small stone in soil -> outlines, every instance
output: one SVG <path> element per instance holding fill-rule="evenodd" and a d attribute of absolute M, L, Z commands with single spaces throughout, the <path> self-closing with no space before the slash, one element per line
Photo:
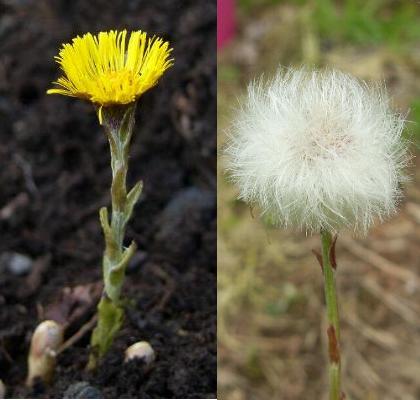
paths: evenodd
<path fill-rule="evenodd" d="M 149 343 L 145 341 L 140 341 L 128 347 L 125 352 L 125 362 L 135 359 L 139 359 L 144 361 L 145 364 L 148 368 L 154 362 L 155 358 L 155 353 L 153 349 Z"/>
<path fill-rule="evenodd" d="M 20 276 L 28 274 L 32 270 L 33 260 L 27 256 L 19 253 L 11 252 L 3 252 L 0 257 L 0 270 L 4 270 L 5 268 L 12 274 L 16 276 Z"/>
<path fill-rule="evenodd" d="M 102 393 L 96 388 L 92 386 L 87 382 L 81 381 L 70 385 L 64 393 L 63 398 L 66 399 L 102 399 L 103 397 Z"/>
<path fill-rule="evenodd" d="M 205 223 L 207 214 L 216 208 L 216 201 L 214 192 L 196 187 L 189 187 L 178 192 L 167 205 L 156 220 L 158 227 L 155 238 L 173 258 L 176 254 L 180 256 L 190 253 L 196 247 L 196 238 Z"/>

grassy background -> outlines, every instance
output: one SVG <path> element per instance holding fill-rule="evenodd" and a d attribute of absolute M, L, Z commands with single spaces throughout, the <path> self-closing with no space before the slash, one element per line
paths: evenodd
<path fill-rule="evenodd" d="M 420 39 L 420 26 L 418 22 L 418 2 L 413 1 L 377 0 L 347 0 L 343 1 L 323 0 L 312 1 L 300 0 L 289 1 L 269 0 L 239 0 L 238 5 L 243 14 L 252 13 L 256 10 L 266 9 L 282 3 L 298 6 L 309 6 L 312 10 L 312 23 L 322 39 L 333 40 L 337 42 L 346 41 L 357 44 L 378 44 L 383 43 L 397 47 L 409 45 L 414 41 Z"/>
<path fill-rule="evenodd" d="M 326 398 L 324 301 L 321 272 L 310 250 L 319 247 L 318 238 L 274 229 L 263 224 L 258 217 L 258 210 L 250 211 L 247 206 L 236 200 L 236 189 L 230 185 L 223 173 L 223 159 L 219 163 L 218 266 L 219 397 L 228 400 L 257 399 L 311 400 Z M 364 1 L 358 0 L 336 1 L 327 0 L 307 1 L 239 0 L 238 5 L 238 26 L 236 38 L 219 53 L 218 80 L 219 149 L 223 148 L 232 110 L 243 94 L 248 81 L 262 73 L 269 76 L 281 65 L 301 65 L 334 66 L 364 79 L 385 81 L 397 108 L 408 115 L 406 134 L 412 142 L 413 153 L 417 152 L 420 134 L 420 3 L 415 1 Z M 420 398 L 420 278 L 420 204 L 419 167 L 415 158 L 411 170 L 413 179 L 406 189 L 406 196 L 399 214 L 385 224 L 376 226 L 365 240 L 356 240 L 344 233 L 339 239 L 337 251 L 339 265 L 338 278 L 341 300 L 344 386 L 348 399 L 373 400 L 415 400 Z"/>

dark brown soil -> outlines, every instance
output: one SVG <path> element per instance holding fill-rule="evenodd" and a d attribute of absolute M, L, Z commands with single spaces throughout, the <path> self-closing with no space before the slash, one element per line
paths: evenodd
<path fill-rule="evenodd" d="M 216 213 L 215 196 L 216 88 L 215 47 L 216 5 L 206 0 L 175 1 L 75 0 L 0 0 L 0 254 L 14 252 L 26 255 L 35 261 L 29 274 L 15 277 L 6 267 L 0 267 L 0 377 L 6 384 L 8 397 L 61 398 L 69 384 L 84 380 L 99 389 L 106 398 L 213 398 L 216 392 Z M 134 238 L 140 250 L 130 268 L 126 280 L 127 313 L 124 327 L 101 367 L 93 374 L 84 372 L 89 350 L 89 333 L 59 356 L 55 382 L 46 389 L 39 384 L 33 391 L 25 389 L 26 359 L 32 332 L 43 316 L 43 309 L 58 299 L 63 288 L 101 281 L 101 255 L 103 244 L 97 212 L 101 205 L 109 205 L 110 172 L 108 146 L 92 106 L 81 101 L 59 96 L 46 96 L 45 91 L 59 73 L 53 58 L 61 44 L 78 34 L 112 28 L 142 29 L 163 36 L 173 44 L 176 62 L 157 87 L 142 97 L 137 112 L 136 132 L 131 152 L 129 184 L 143 178 L 144 190 L 127 233 L 127 242 Z M 140 362 L 122 363 L 125 346 L 146 339 L 155 349 L 158 358 L 148 374 Z M 67 329 L 68 338 L 92 315 L 93 310 Z"/>

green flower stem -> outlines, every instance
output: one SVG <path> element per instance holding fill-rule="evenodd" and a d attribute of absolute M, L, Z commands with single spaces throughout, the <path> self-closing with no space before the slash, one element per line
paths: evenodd
<path fill-rule="evenodd" d="M 324 285 L 327 313 L 328 327 L 327 332 L 328 336 L 329 356 L 329 371 L 330 389 L 329 400 L 339 400 L 343 398 L 341 390 L 341 372 L 340 349 L 340 330 L 337 297 L 335 277 L 335 271 L 336 267 L 335 260 L 335 241 L 330 232 L 325 231 L 321 231 L 322 251 L 322 267 L 324 279 Z"/>
<path fill-rule="evenodd" d="M 133 241 L 127 249 L 123 244 L 126 227 L 142 189 L 142 183 L 138 182 L 127 194 L 126 181 L 128 166 L 129 150 L 134 124 L 134 118 L 136 103 L 132 104 L 104 107 L 100 111 L 102 115 L 102 124 L 105 129 L 110 146 L 111 154 L 112 182 L 111 188 L 112 208 L 111 220 L 106 207 L 100 209 L 100 220 L 105 240 L 105 249 L 103 257 L 103 269 L 104 289 L 102 297 L 98 306 L 98 321 L 91 338 L 91 353 L 87 369 L 94 369 L 99 359 L 104 356 L 110 347 L 123 322 L 124 312 L 121 302 L 121 291 L 124 280 L 127 265 L 136 250 L 136 245 Z"/>

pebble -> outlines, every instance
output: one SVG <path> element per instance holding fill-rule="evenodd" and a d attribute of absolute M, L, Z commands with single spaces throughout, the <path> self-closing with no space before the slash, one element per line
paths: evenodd
<path fill-rule="evenodd" d="M 28 274 L 31 270 L 33 265 L 33 260 L 29 257 L 23 254 L 12 252 L 6 252 L 1 254 L 0 259 L 0 270 L 7 269 L 7 271 L 16 276 L 20 276 Z"/>
<path fill-rule="evenodd" d="M 70 385 L 64 393 L 63 398 L 66 399 L 102 399 L 103 397 L 102 393 L 96 388 L 92 386 L 87 382 L 81 381 Z"/>
<path fill-rule="evenodd" d="M 140 341 L 128 347 L 125 352 L 125 362 L 135 359 L 139 359 L 143 360 L 146 366 L 150 367 L 153 362 L 154 362 L 156 357 L 153 349 L 149 343 L 145 341 Z"/>
<path fill-rule="evenodd" d="M 155 235 L 155 241 L 162 255 L 171 258 L 171 263 L 175 259 L 184 260 L 189 259 L 191 252 L 196 251 L 198 239 L 203 233 L 203 226 L 206 226 L 214 216 L 216 209 L 216 198 L 214 192 L 196 187 L 190 187 L 177 192 L 161 213 L 156 220 L 157 229 Z"/>
<path fill-rule="evenodd" d="M 170 220 L 188 215 L 191 210 L 199 210 L 208 209 L 214 207 L 216 201 L 214 192 L 196 187 L 190 187 L 177 192 L 175 195 L 163 211 L 163 216 Z"/>
<path fill-rule="evenodd" d="M 215 208 L 216 204 L 215 194 L 209 190 L 205 190 L 195 187 L 189 187 L 189 188 L 179 191 L 167 205 L 158 218 L 158 223 L 160 228 L 156 236 L 163 241 L 172 240 L 179 237 L 180 230 L 185 230 L 187 221 L 190 221 L 194 215 L 197 220 L 202 213 Z"/>

